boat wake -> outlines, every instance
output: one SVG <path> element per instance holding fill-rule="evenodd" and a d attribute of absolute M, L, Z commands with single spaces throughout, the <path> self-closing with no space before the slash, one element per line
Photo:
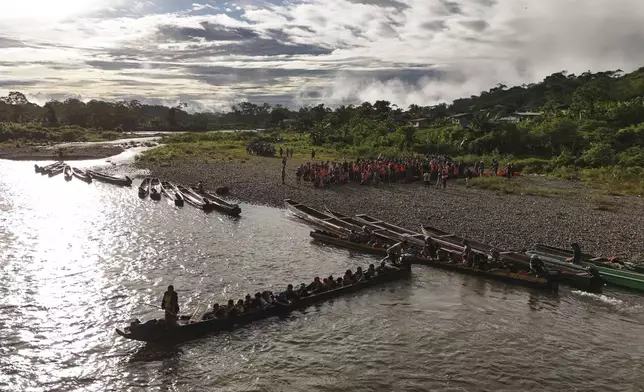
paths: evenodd
<path fill-rule="evenodd" d="M 623 305 L 625 301 L 612 297 L 608 296 L 604 294 L 597 294 L 579 290 L 572 290 L 571 292 L 577 295 L 584 297 L 588 297 L 599 301 L 606 304 L 616 306 Z"/>

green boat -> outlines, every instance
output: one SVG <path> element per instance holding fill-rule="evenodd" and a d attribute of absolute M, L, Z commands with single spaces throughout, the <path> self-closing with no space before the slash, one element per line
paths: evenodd
<path fill-rule="evenodd" d="M 582 265 L 575 266 L 581 270 L 588 268 L 595 268 L 606 283 L 611 285 L 635 290 L 644 292 L 644 274 L 621 269 L 613 268 L 600 264 L 591 263 L 587 258 L 582 258 Z M 565 251 L 555 251 L 546 247 L 538 245 L 532 250 L 527 251 L 526 254 L 539 256 L 545 262 L 563 266 L 569 268 L 573 265 L 565 260 L 573 255 Z"/>

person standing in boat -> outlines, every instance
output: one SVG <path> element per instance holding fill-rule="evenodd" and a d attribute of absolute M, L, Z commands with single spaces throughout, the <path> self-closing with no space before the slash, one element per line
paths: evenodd
<path fill-rule="evenodd" d="M 573 255 L 572 257 L 567 259 L 568 262 L 573 264 L 580 265 L 582 260 L 582 251 L 580 245 L 576 243 L 571 244 L 571 246 L 573 250 Z"/>
<path fill-rule="evenodd" d="M 397 264 L 405 250 L 406 252 L 408 248 L 408 244 L 407 240 L 403 240 L 403 241 L 395 244 L 387 249 L 387 255 L 382 261 L 388 260 L 392 263 Z"/>
<path fill-rule="evenodd" d="M 545 274 L 546 272 L 545 264 L 543 262 L 537 255 L 532 255 L 530 259 L 530 271 L 534 276 L 539 277 Z"/>
<path fill-rule="evenodd" d="M 178 312 L 179 314 L 178 295 L 174 290 L 173 285 L 169 285 L 166 292 L 164 293 L 161 305 L 161 307 L 165 312 L 165 318 L 166 324 L 171 325 L 176 325 L 177 318 Z"/>

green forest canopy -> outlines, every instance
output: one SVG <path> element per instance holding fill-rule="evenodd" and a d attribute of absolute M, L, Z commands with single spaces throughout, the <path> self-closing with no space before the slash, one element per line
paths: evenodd
<path fill-rule="evenodd" d="M 30 103 L 21 92 L 13 92 L 0 99 L 0 141 L 47 138 L 46 127 L 74 126 L 81 128 L 128 131 L 197 131 L 262 128 L 294 131 L 309 134 L 312 144 L 352 148 L 358 154 L 376 151 L 388 153 L 431 152 L 484 155 L 490 154 L 553 159 L 560 165 L 574 164 L 589 167 L 615 165 L 644 166 L 644 67 L 627 74 L 620 70 L 576 75 L 562 71 L 549 76 L 539 83 L 510 87 L 500 84 L 478 95 L 432 106 L 411 105 L 405 110 L 384 100 L 358 105 L 344 105 L 333 109 L 322 104 L 293 110 L 280 106 L 243 102 L 234 106 L 227 112 L 187 113 L 185 103 L 172 107 L 142 104 L 138 101 L 111 102 L 94 100 L 84 102 L 71 97 L 63 102 L 51 101 L 42 106 Z M 517 121 L 512 115 L 518 112 L 533 112 L 529 120 Z M 413 119 L 423 119 L 416 127 L 409 124 Z M 38 127 L 38 132 L 29 131 L 33 127 Z"/>

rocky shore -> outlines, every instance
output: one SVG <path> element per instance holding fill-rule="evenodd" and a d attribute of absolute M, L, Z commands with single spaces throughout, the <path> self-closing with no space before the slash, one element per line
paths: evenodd
<path fill-rule="evenodd" d="M 68 161 L 75 160 L 86 160 L 107 158 L 119 154 L 124 151 L 123 146 L 103 144 L 95 145 L 69 146 L 62 147 L 58 146 L 28 146 L 0 145 L 0 159 L 19 160 L 64 160 Z"/>
<path fill-rule="evenodd" d="M 545 186 L 570 187 L 570 192 L 563 196 L 534 196 L 515 194 L 504 194 L 465 186 L 461 180 L 450 182 L 446 191 L 423 187 L 420 183 L 371 186 L 361 186 L 357 184 L 338 185 L 323 189 L 314 188 L 307 181 L 296 185 L 295 170 L 300 163 L 292 160 L 288 162 L 286 185 L 281 185 L 281 161 L 277 158 L 250 157 L 239 161 L 208 164 L 197 162 L 160 166 L 147 163 L 138 165 L 150 170 L 152 175 L 178 182 L 190 184 L 200 180 L 210 189 L 225 185 L 230 188 L 229 198 L 244 202 L 283 207 L 284 198 L 291 198 L 318 208 L 325 206 L 349 215 L 365 213 L 407 228 L 420 231 L 420 225 L 425 224 L 463 236 L 485 242 L 503 249 L 514 250 L 526 249 L 538 243 L 567 248 L 571 242 L 580 242 L 585 252 L 601 256 L 617 255 L 632 261 L 644 261 L 644 251 L 641 245 L 644 241 L 644 204 L 640 198 L 601 196 L 599 203 L 592 191 L 565 183 L 549 184 L 542 180 Z"/>

